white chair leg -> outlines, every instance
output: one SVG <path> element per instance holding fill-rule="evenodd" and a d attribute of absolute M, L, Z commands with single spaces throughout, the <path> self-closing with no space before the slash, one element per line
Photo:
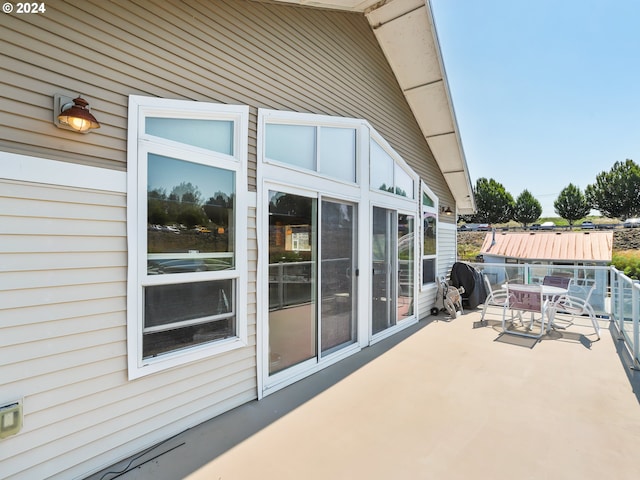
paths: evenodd
<path fill-rule="evenodd" d="M 598 341 L 600 338 L 600 328 L 599 323 L 592 308 L 589 305 L 588 313 L 595 331 Z"/>
<path fill-rule="evenodd" d="M 486 302 L 483 306 L 483 308 L 481 316 L 481 322 L 485 321 L 484 320 L 485 315 L 488 307 L 488 305 Z"/>

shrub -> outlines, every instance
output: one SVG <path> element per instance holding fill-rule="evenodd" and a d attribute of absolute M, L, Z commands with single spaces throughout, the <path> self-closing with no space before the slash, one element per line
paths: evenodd
<path fill-rule="evenodd" d="M 640 280 L 640 250 L 625 250 L 613 253 L 611 264 L 617 269 L 629 277 L 636 280 Z"/>

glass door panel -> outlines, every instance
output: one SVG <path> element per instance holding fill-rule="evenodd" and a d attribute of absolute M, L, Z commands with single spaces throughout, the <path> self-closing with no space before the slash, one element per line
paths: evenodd
<path fill-rule="evenodd" d="M 321 205 L 321 280 L 320 284 L 321 312 L 321 351 L 323 356 L 350 344 L 356 341 L 356 317 L 355 313 L 356 299 L 355 279 L 356 261 L 355 209 L 353 205 L 334 201 L 322 200 Z"/>
<path fill-rule="evenodd" d="M 397 320 L 400 321 L 409 316 L 413 315 L 414 291 L 414 230 L 415 220 L 413 215 L 398 214 L 397 234 L 398 276 Z"/>
<path fill-rule="evenodd" d="M 316 266 L 317 256 L 316 199 L 282 192 L 269 191 L 269 371 L 270 375 L 317 356 L 317 308 L 316 304 L 317 278 Z"/>
<path fill-rule="evenodd" d="M 396 259 L 397 255 L 396 238 L 396 215 L 395 211 L 377 207 L 373 207 L 372 224 L 372 329 L 374 335 L 396 324 Z"/>

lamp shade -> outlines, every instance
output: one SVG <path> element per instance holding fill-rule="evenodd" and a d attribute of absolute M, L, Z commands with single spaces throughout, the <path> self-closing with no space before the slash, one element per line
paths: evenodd
<path fill-rule="evenodd" d="M 69 103 L 66 104 L 61 107 L 61 112 L 58 116 L 58 120 L 61 124 L 65 125 L 78 132 L 85 133 L 92 129 L 100 128 L 100 125 L 87 108 L 88 106 L 88 102 L 79 96 L 73 100 L 73 104 Z"/>

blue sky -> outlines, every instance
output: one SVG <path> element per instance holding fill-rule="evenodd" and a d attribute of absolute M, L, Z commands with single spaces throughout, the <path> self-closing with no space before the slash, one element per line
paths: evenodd
<path fill-rule="evenodd" d="M 515 199 L 526 188 L 542 203 L 543 216 L 556 216 L 552 204 L 563 188 L 572 183 L 582 189 L 594 182 L 598 173 L 610 170 L 614 163 L 630 158 L 640 165 L 640 0 L 595 1 L 591 0 L 431 0 L 443 58 L 472 183 L 481 177 L 492 178 L 501 183 Z"/>

